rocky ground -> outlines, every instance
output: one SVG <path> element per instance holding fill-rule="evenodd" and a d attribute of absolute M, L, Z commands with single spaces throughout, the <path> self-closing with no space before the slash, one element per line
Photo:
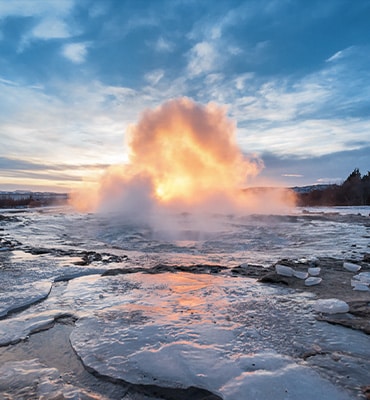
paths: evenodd
<path fill-rule="evenodd" d="M 299 291 L 307 291 L 315 294 L 320 299 L 330 299 L 335 298 L 346 302 L 349 306 L 349 313 L 327 314 L 322 313 L 318 314 L 317 318 L 334 324 L 338 324 L 362 331 L 370 335 L 370 291 L 362 291 L 352 290 L 351 281 L 356 273 L 346 270 L 343 266 L 343 260 L 328 258 L 320 258 L 310 262 L 305 260 L 299 262 L 287 259 L 280 260 L 277 264 L 286 266 L 303 273 L 307 272 L 309 267 L 320 268 L 319 276 L 322 280 L 319 284 L 308 286 L 305 285 L 305 280 L 290 276 L 279 275 L 273 265 L 267 269 L 252 265 L 240 266 L 232 269 L 232 273 L 249 277 L 255 278 L 260 282 L 268 284 L 274 284 L 286 286 Z M 357 262 L 357 265 L 361 266 L 361 272 L 370 272 L 370 255 L 366 254 L 361 262 Z"/>
<path fill-rule="evenodd" d="M 357 272 L 346 270 L 341 259 L 325 257 L 295 260 L 288 258 L 279 260 L 276 264 L 268 267 L 246 263 L 232 267 L 211 264 L 179 265 L 158 264 L 153 267 L 131 265 L 127 256 L 96 250 L 84 250 L 34 247 L 23 245 L 10 237 L 0 235 L 0 249 L 4 255 L 14 250 L 20 250 L 31 255 L 38 256 L 48 255 L 52 258 L 70 258 L 73 264 L 80 267 L 100 265 L 104 276 L 111 275 L 139 273 L 148 274 L 176 273 L 186 272 L 194 274 L 205 274 L 253 278 L 265 285 L 276 285 L 288 287 L 299 292 L 309 292 L 315 295 L 317 299 L 337 299 L 348 303 L 348 312 L 332 313 L 316 312 L 316 318 L 327 323 L 340 325 L 370 334 L 370 290 L 354 290 L 351 282 L 359 272 L 370 273 L 370 254 L 364 254 L 361 260 L 351 261 L 360 268 Z M 136 400 L 164 398 L 169 399 L 218 399 L 218 397 L 209 392 L 194 388 L 188 390 L 180 390 L 133 386 L 123 382 L 111 382 L 103 377 L 94 377 L 85 369 L 69 344 L 69 335 L 72 329 L 73 321 L 58 321 L 54 323 L 54 328 L 31 336 L 17 345 L 0 348 L 0 364 L 7 361 L 25 360 L 30 357 L 39 359 L 46 365 L 57 365 L 59 370 L 68 375 L 71 365 L 76 374 L 70 374 L 70 384 L 80 385 L 86 381 L 86 387 L 97 393 L 105 394 L 110 398 L 124 398 Z M 303 278 L 308 272 L 309 268 L 316 268 L 320 269 L 317 277 L 321 279 L 320 283 L 307 286 Z M 295 271 L 295 276 L 288 276 L 277 273 L 276 265 L 290 268 Z M 321 348 L 314 349 L 303 356 L 304 360 L 314 357 L 327 356 L 319 352 Z M 73 279 L 74 274 L 67 274 L 53 281 L 56 286 L 60 281 Z M 361 387 L 364 397 L 370 400 L 370 385 Z M 3 384 L 5 389 L 9 385 L 9 381 L 0 378 L 0 394 Z M 7 222 L 16 221 L 17 216 L 9 216 Z M 0 221 L 6 219 L 0 215 Z M 57 342 L 61 346 L 54 346 Z M 48 350 L 54 348 L 53 352 Z"/>

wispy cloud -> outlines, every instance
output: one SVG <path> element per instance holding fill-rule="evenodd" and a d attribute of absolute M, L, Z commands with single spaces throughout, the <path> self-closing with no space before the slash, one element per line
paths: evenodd
<path fill-rule="evenodd" d="M 3 18 L 11 16 L 28 17 L 32 16 L 36 16 L 44 18 L 45 16 L 54 15 L 59 15 L 63 16 L 69 13 L 74 6 L 75 2 L 74 0 L 53 1 L 51 2 L 43 0 L 13 0 L 11 1 L 4 1 L 0 2 L 0 18 Z"/>
<path fill-rule="evenodd" d="M 162 69 L 158 69 L 158 70 L 151 71 L 146 74 L 145 75 L 144 77 L 147 82 L 152 85 L 155 85 L 162 79 L 164 75 L 164 71 Z"/>
<path fill-rule="evenodd" d="M 284 173 L 286 174 L 282 174 L 283 177 L 294 178 L 301 178 L 304 176 L 301 174 L 288 174 Z"/>
<path fill-rule="evenodd" d="M 31 1 L 25 0 L 0 1 L 0 20 L 8 17 L 27 18 L 32 18 L 33 22 L 26 31 L 18 45 L 18 52 L 21 52 L 34 41 L 40 40 L 61 39 L 68 38 L 73 35 L 72 29 L 69 25 L 67 20 L 75 4 L 74 0 L 53 1 L 35 0 Z"/>
<path fill-rule="evenodd" d="M 85 60 L 87 56 L 88 52 L 88 47 L 92 44 L 85 42 L 82 42 L 78 43 L 69 43 L 63 46 L 62 53 L 65 57 L 74 63 L 79 64 L 83 63 Z"/>
<path fill-rule="evenodd" d="M 326 62 L 331 62 L 339 59 L 343 57 L 344 55 L 343 50 L 341 50 L 337 52 L 327 59 Z"/>
<path fill-rule="evenodd" d="M 187 68 L 189 73 L 191 77 L 206 73 L 216 69 L 217 67 L 216 61 L 218 57 L 217 53 L 213 46 L 209 43 L 204 41 L 196 44 L 190 51 L 188 55 L 189 62 Z"/>
<path fill-rule="evenodd" d="M 54 39 L 67 38 L 71 36 L 71 33 L 69 28 L 65 21 L 55 17 L 53 18 L 42 19 L 39 24 L 34 27 L 31 32 L 32 39 L 33 38 L 46 40 L 50 39 Z"/>
<path fill-rule="evenodd" d="M 155 41 L 154 48 L 159 52 L 170 52 L 173 50 L 174 46 L 174 44 L 170 41 L 162 36 L 160 36 L 156 42 Z"/>

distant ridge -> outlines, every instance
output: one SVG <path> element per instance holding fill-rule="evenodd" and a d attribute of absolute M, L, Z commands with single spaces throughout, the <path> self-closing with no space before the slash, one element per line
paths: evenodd
<path fill-rule="evenodd" d="M 329 188 L 338 185 L 332 184 L 317 184 L 315 185 L 311 185 L 299 187 L 300 186 L 291 187 L 290 189 L 294 191 L 296 193 L 307 193 L 311 192 L 315 190 L 325 190 Z"/>
<path fill-rule="evenodd" d="M 67 193 L 41 192 L 24 191 L 20 190 L 14 191 L 0 191 L 0 208 L 17 208 L 36 207 L 54 205 L 59 205 L 66 204 L 69 197 Z"/>

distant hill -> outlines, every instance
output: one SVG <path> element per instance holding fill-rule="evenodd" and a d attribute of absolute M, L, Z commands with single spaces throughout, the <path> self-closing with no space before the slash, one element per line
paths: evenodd
<path fill-rule="evenodd" d="M 301 186 L 303 187 L 296 186 L 289 189 L 293 190 L 296 193 L 300 194 L 305 193 L 309 193 L 315 190 L 325 190 L 334 185 L 332 184 L 316 184 L 318 185 Z"/>
<path fill-rule="evenodd" d="M 0 208 L 5 208 L 38 207 L 45 206 L 66 204 L 68 200 L 68 194 L 64 193 L 41 192 L 21 191 L 5 192 L 7 191 L 0 191 Z"/>

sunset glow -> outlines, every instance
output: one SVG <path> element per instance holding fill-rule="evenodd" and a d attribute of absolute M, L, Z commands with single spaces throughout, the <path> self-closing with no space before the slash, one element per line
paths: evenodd
<path fill-rule="evenodd" d="M 293 4 L 271 0 L 233 0 L 213 2 L 158 0 L 154 1 L 0 0 L 0 51 L 1 55 L 0 88 L 0 190 L 47 190 L 69 192 L 99 181 L 110 165 L 136 165 L 130 146 L 130 131 L 140 124 L 144 110 L 155 110 L 169 100 L 187 98 L 207 108 L 207 114 L 214 107 L 225 107 L 219 123 L 226 115 L 233 128 L 227 125 L 224 142 L 231 140 L 243 155 L 252 155 L 253 160 L 263 160 L 264 167 L 253 179 L 254 171 L 235 173 L 231 186 L 272 186 L 285 188 L 343 181 L 355 167 L 366 174 L 370 154 L 369 123 L 369 61 L 368 18 L 370 7 L 367 1 L 334 0 L 326 7 L 319 1 Z M 176 116 L 170 121 L 172 134 L 170 145 L 163 140 L 161 151 L 164 165 L 168 162 L 165 146 L 195 160 L 196 182 L 176 164 L 175 179 L 164 171 L 151 177 L 155 196 L 167 203 L 180 196 L 182 200 L 193 191 L 193 183 L 199 189 L 212 185 L 202 172 L 212 168 L 221 188 L 230 177 L 224 168 L 219 168 L 217 151 L 207 144 L 212 156 L 208 161 L 203 141 L 194 141 L 188 129 L 193 129 L 195 120 L 189 127 L 177 122 Z M 159 160 L 152 166 L 157 170 Z"/>
<path fill-rule="evenodd" d="M 127 205 L 135 210 L 137 201 L 173 208 L 190 207 L 210 211 L 261 210 L 261 205 L 254 195 L 243 193 L 242 189 L 247 186 L 250 179 L 255 177 L 263 168 L 263 162 L 255 157 L 244 155 L 236 144 L 236 125 L 226 116 L 225 109 L 214 104 L 200 105 L 187 98 L 180 98 L 166 102 L 155 110 L 146 110 L 139 121 L 128 128 L 127 137 L 127 146 L 129 153 L 129 164 L 108 168 L 100 181 L 97 191 L 90 188 L 82 196 L 79 192 L 72 196 L 72 204 L 80 210 L 110 208 L 123 211 Z M 271 195 L 270 203 L 276 203 L 276 197 Z M 286 199 L 279 198 L 279 203 L 286 203 Z M 269 201 L 265 202 L 266 208 L 269 209 Z"/>
<path fill-rule="evenodd" d="M 251 161 L 243 156 L 235 141 L 235 125 L 227 118 L 223 109 L 212 104 L 204 106 L 197 104 L 186 98 L 182 98 L 177 100 L 169 101 L 153 111 L 147 111 L 137 125 L 130 126 L 128 134 L 128 141 L 130 152 L 130 163 L 142 173 L 150 177 L 154 187 L 154 193 L 161 201 L 168 202 L 179 200 L 192 203 L 199 201 L 210 192 L 218 191 L 223 192 L 242 188 L 247 183 L 248 177 L 255 176 L 261 168 L 261 163 Z"/>

